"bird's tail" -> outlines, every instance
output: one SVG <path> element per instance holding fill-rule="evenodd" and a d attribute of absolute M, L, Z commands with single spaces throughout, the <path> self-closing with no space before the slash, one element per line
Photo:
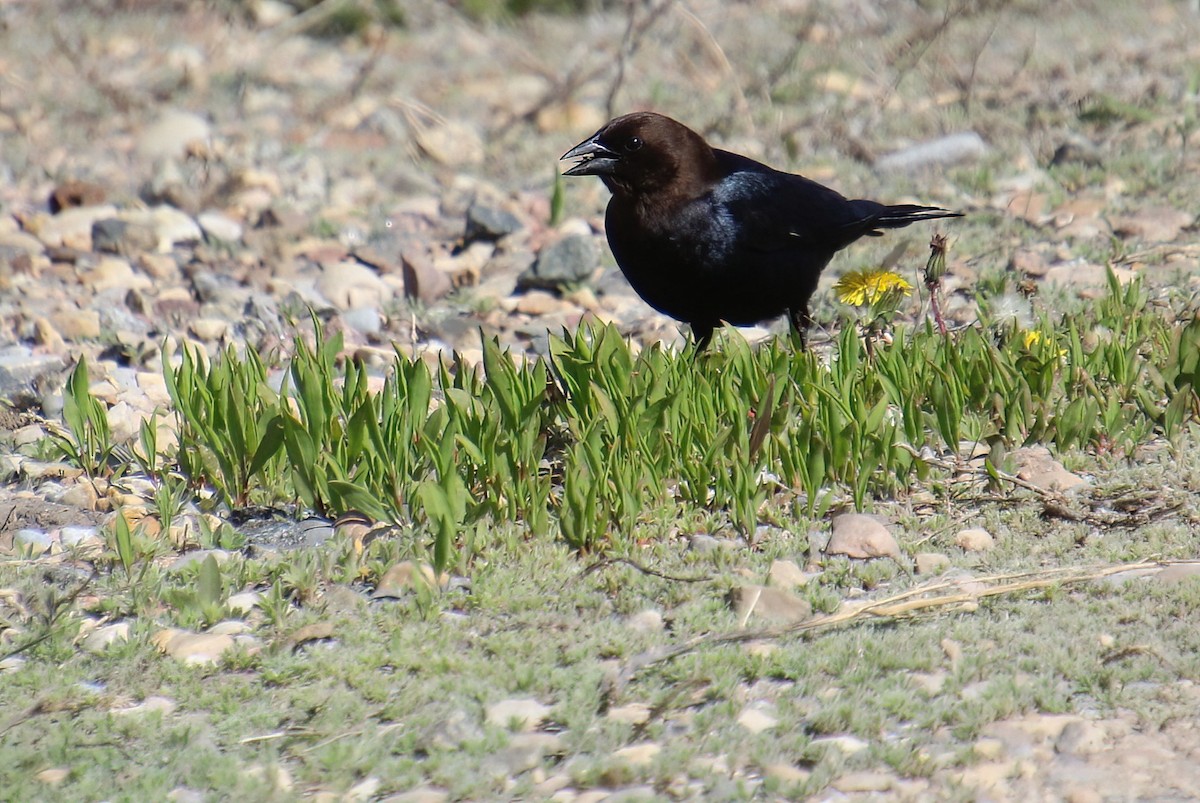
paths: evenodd
<path fill-rule="evenodd" d="M 962 213 L 935 207 L 907 204 L 887 205 L 865 200 L 853 201 L 862 216 L 856 224 L 866 230 L 863 233 L 869 236 L 881 236 L 883 229 L 891 229 L 902 228 L 919 221 L 944 218 L 961 217 Z"/>

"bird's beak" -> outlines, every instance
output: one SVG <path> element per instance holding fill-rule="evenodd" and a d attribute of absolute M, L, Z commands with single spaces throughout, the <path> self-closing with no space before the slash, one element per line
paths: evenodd
<path fill-rule="evenodd" d="M 604 145 L 600 142 L 598 134 L 574 147 L 563 155 L 559 161 L 574 158 L 580 160 L 573 166 L 562 174 L 568 176 L 608 175 L 612 173 L 618 162 L 618 154 Z"/>

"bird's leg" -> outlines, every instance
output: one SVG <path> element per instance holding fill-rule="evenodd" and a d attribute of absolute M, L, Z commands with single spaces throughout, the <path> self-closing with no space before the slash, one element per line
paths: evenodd
<path fill-rule="evenodd" d="M 807 347 L 806 331 L 812 323 L 807 304 L 807 302 L 801 306 L 789 308 L 787 312 L 789 322 L 793 330 L 799 338 L 801 349 L 806 351 Z"/>
<path fill-rule="evenodd" d="M 694 356 L 697 358 L 706 351 L 711 341 L 714 329 L 713 325 L 692 322 L 691 326 L 695 340 L 695 347 Z"/>

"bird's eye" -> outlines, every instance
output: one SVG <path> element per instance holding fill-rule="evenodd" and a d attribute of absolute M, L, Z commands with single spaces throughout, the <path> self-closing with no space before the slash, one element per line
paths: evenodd
<path fill-rule="evenodd" d="M 641 149 L 643 145 L 643 141 L 639 138 L 635 136 L 630 138 L 625 144 L 624 149 L 628 152 L 632 153 Z"/>

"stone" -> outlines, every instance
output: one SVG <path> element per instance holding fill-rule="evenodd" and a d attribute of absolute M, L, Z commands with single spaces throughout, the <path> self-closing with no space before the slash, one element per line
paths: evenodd
<path fill-rule="evenodd" d="M 392 299 L 393 292 L 374 270 L 356 261 L 342 261 L 325 266 L 316 284 L 317 289 L 326 300 L 338 309 L 343 311 L 365 306 L 380 308 Z"/>
<path fill-rule="evenodd" d="M 232 614 L 245 616 L 253 612 L 258 605 L 262 597 L 260 593 L 255 591 L 238 592 L 232 595 L 226 600 L 225 607 Z"/>
<path fill-rule="evenodd" d="M 466 212 L 466 223 L 464 240 L 467 244 L 477 241 L 495 241 L 522 228 L 522 221 L 510 212 L 499 207 L 484 203 L 477 199 L 471 203 Z"/>
<path fill-rule="evenodd" d="M 628 617 L 626 624 L 633 631 L 638 633 L 649 634 L 662 632 L 665 626 L 663 617 L 661 613 L 652 609 L 648 609 Z"/>
<path fill-rule="evenodd" d="M 543 247 L 532 265 L 517 278 L 517 291 L 536 289 L 558 291 L 576 284 L 590 280 L 599 264 L 599 253 L 594 236 L 581 234 L 569 234 Z"/>
<path fill-rule="evenodd" d="M 116 254 L 127 257 L 132 257 L 143 252 L 156 250 L 158 245 L 158 236 L 153 227 L 145 224 L 113 218 L 104 218 L 93 223 L 91 230 L 92 247 L 96 252 Z"/>
<path fill-rule="evenodd" d="M 205 142 L 211 138 L 212 132 L 209 123 L 201 115 L 178 109 L 166 109 L 154 121 L 145 127 L 137 138 L 136 151 L 143 160 L 154 161 L 165 157 L 180 158 L 184 157 L 189 146 L 197 142 Z"/>
<path fill-rule="evenodd" d="M 737 717 L 737 723 L 754 735 L 773 728 L 778 724 L 778 719 L 762 710 L 754 707 L 746 707 Z"/>
<path fill-rule="evenodd" d="M 842 735 L 840 736 L 819 737 L 813 739 L 810 744 L 812 747 L 834 749 L 846 756 L 853 755 L 868 750 L 870 743 L 853 736 Z"/>
<path fill-rule="evenodd" d="M 640 725 L 649 721 L 651 714 L 651 707 L 642 703 L 631 703 L 609 709 L 606 716 L 609 720 L 635 725 Z"/>
<path fill-rule="evenodd" d="M 892 789 L 896 779 L 894 775 L 885 772 L 875 771 L 859 771 L 846 773 L 832 782 L 831 786 L 838 791 L 848 794 L 859 793 L 886 792 Z"/>
<path fill-rule="evenodd" d="M 1079 486 L 1088 484 L 1086 480 L 1066 470 L 1061 463 L 1053 458 L 1048 447 L 1038 445 L 1019 448 L 1010 453 L 1010 458 L 1016 467 L 1016 476 L 1036 486 L 1047 490 L 1066 491 Z"/>
<path fill-rule="evenodd" d="M 446 587 L 451 580 L 445 572 L 438 576 L 430 565 L 411 561 L 401 561 L 385 571 L 372 595 L 373 599 L 403 597 L 419 586 L 430 587 Z"/>
<path fill-rule="evenodd" d="M 946 570 L 952 565 L 949 557 L 945 554 L 932 552 L 921 552 L 914 555 L 914 561 L 917 573 L 924 575 L 936 575 Z"/>
<path fill-rule="evenodd" d="M 872 516 L 855 513 L 847 513 L 836 516 L 832 521 L 832 535 L 824 551 L 830 555 L 843 555 L 856 559 L 867 559 L 885 557 L 900 559 L 900 551 L 896 540 L 882 523 Z"/>
<path fill-rule="evenodd" d="M 661 746 L 652 742 L 643 742 L 618 749 L 612 754 L 615 759 L 633 766 L 648 766 L 662 750 Z"/>
<path fill-rule="evenodd" d="M 197 318 L 188 324 L 189 334 L 202 341 L 211 342 L 220 341 L 228 333 L 230 326 L 228 321 L 220 318 Z"/>
<path fill-rule="evenodd" d="M 767 622 L 779 624 L 791 624 L 811 618 L 812 612 L 810 603 L 785 590 L 757 585 L 738 586 L 730 591 L 730 600 L 739 621 L 739 625 L 744 627 L 751 617 Z"/>
<path fill-rule="evenodd" d="M 972 131 L 952 134 L 886 154 L 875 161 L 874 167 L 881 172 L 890 173 L 913 173 L 927 168 L 942 167 L 954 164 L 976 161 L 988 153 L 988 147 L 980 135 Z"/>
<path fill-rule="evenodd" d="M 160 651 L 188 665 L 216 664 L 223 653 L 232 648 L 236 642 L 232 635 L 224 634 L 194 633 L 174 628 L 170 628 L 157 632 L 151 640 Z"/>
<path fill-rule="evenodd" d="M 968 552 L 981 552 L 989 550 L 994 546 L 994 538 L 987 530 L 980 528 L 970 528 L 959 531 L 954 537 L 954 543 L 960 548 Z"/>
<path fill-rule="evenodd" d="M 129 641 L 130 622 L 119 622 L 96 628 L 83 641 L 83 649 L 93 653 L 101 653 L 117 641 Z"/>
<path fill-rule="evenodd" d="M 451 799 L 447 791 L 437 787 L 424 785 L 403 792 L 382 798 L 379 803 L 445 803 Z"/>
<path fill-rule="evenodd" d="M 101 336 L 101 325 L 99 312 L 93 309 L 75 309 L 53 313 L 50 318 L 50 322 L 58 334 L 66 340 L 76 342 L 95 339 Z"/>
<path fill-rule="evenodd" d="M 240 222 L 218 211 L 210 210 L 201 213 L 197 216 L 196 220 L 208 240 L 220 243 L 237 243 L 241 241 L 243 234 L 243 227 Z"/>
<path fill-rule="evenodd" d="M 489 705 L 485 710 L 485 718 L 488 723 L 497 727 L 510 728 L 520 731 L 530 731 L 535 729 L 543 722 L 552 709 L 531 698 L 512 698 Z"/>
<path fill-rule="evenodd" d="M 161 696 L 153 695 L 144 699 L 142 703 L 115 709 L 110 712 L 115 715 L 142 715 L 150 713 L 157 713 L 166 716 L 176 711 L 177 705 L 172 699 Z"/>
<path fill-rule="evenodd" d="M 793 765 L 784 763 L 774 763 L 765 765 L 762 769 L 764 775 L 786 785 L 806 783 L 811 778 L 811 771 L 797 767 Z"/>
<path fill-rule="evenodd" d="M 1058 754 L 1077 756 L 1089 755 L 1101 752 L 1107 748 L 1107 734 L 1103 725 L 1097 722 L 1089 720 L 1080 720 L 1067 723 L 1055 741 L 1055 750 Z"/>
<path fill-rule="evenodd" d="M 794 560 L 773 560 L 768 572 L 768 585 L 783 589 L 791 589 L 803 586 L 808 582 L 809 577 Z"/>
<path fill-rule="evenodd" d="M 99 205 L 105 202 L 107 193 L 104 187 L 94 182 L 78 180 L 68 180 L 54 188 L 49 199 L 51 211 L 56 214 L 68 208 Z"/>
<path fill-rule="evenodd" d="M 359 307 L 341 312 L 341 321 L 350 329 L 365 335 L 379 335 L 382 331 L 384 323 L 383 317 L 378 309 L 374 307 Z"/>

